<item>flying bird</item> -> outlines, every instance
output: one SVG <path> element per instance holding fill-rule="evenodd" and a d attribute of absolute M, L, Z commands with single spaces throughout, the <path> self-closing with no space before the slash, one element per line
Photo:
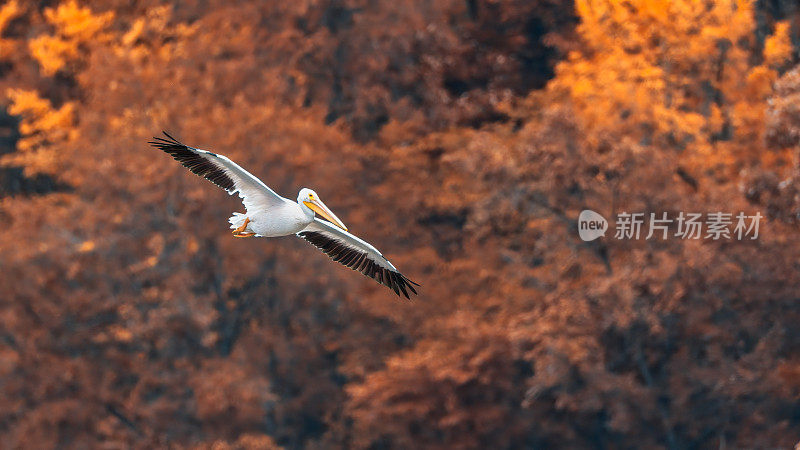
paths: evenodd
<path fill-rule="evenodd" d="M 184 145 L 164 131 L 164 137 L 154 137 L 149 144 L 167 153 L 194 173 L 212 182 L 232 195 L 237 192 L 242 199 L 247 213 L 235 212 L 229 219 L 233 236 L 242 238 L 251 237 L 276 237 L 294 234 L 315 246 L 334 260 L 363 274 L 392 289 L 398 296 L 403 295 L 409 299 L 409 293 L 418 294 L 413 286 L 420 286 L 403 275 L 372 245 L 350 233 L 341 220 L 332 212 L 312 189 L 302 188 L 299 192 L 296 202 L 280 196 L 259 179 L 225 156 Z"/>

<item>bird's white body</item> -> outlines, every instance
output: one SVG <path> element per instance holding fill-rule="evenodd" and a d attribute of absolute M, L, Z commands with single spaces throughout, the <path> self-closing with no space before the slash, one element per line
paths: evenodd
<path fill-rule="evenodd" d="M 236 229 L 242 226 L 246 218 L 250 220 L 243 231 L 253 233 L 260 237 L 276 237 L 296 234 L 306 228 L 314 220 L 314 212 L 308 208 L 288 199 L 283 198 L 284 203 L 244 213 L 235 213 L 229 220 L 232 229 Z"/>
<path fill-rule="evenodd" d="M 156 138 L 149 143 L 170 155 L 194 173 L 207 179 L 231 194 L 238 193 L 242 199 L 247 213 L 235 213 L 229 219 L 235 237 L 275 237 L 295 234 L 314 245 L 333 259 L 393 289 L 395 293 L 409 297 L 408 292 L 416 293 L 413 282 L 404 276 L 372 245 L 348 232 L 341 220 L 327 207 L 313 190 L 306 188 L 301 189 L 296 202 L 280 196 L 260 180 L 223 155 L 184 145 L 165 133 L 168 139 Z M 317 214 L 328 221 L 320 220 Z"/>

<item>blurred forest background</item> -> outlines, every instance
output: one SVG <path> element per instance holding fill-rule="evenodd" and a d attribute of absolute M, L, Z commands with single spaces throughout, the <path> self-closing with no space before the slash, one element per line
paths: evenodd
<path fill-rule="evenodd" d="M 788 448 L 800 440 L 800 194 L 798 166 L 800 134 L 800 9 L 790 0 L 574 0 L 323 0 L 254 2 L 210 0 L 9 1 L 0 6 L 0 440 L 3 448 L 624 448 Z M 314 188 L 355 233 L 372 242 L 423 289 L 415 302 L 404 302 L 371 280 L 335 264 L 300 239 L 243 240 L 231 238 L 225 219 L 242 205 L 145 144 L 163 128 L 193 145 L 227 154 L 291 199 L 302 185 Z M 616 240 L 611 236 L 586 244 L 578 238 L 576 219 L 585 207 L 610 217 L 619 212 L 759 212 L 764 215 L 758 240 Z"/>

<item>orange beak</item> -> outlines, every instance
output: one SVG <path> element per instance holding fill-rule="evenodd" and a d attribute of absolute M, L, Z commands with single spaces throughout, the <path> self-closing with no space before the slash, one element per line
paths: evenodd
<path fill-rule="evenodd" d="M 320 200 L 315 198 L 311 201 L 304 201 L 303 203 L 308 207 L 325 219 L 330 222 L 346 231 L 348 230 L 347 228 L 339 218 Z"/>

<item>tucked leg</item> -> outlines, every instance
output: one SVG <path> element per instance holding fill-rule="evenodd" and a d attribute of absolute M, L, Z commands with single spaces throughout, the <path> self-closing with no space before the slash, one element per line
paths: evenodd
<path fill-rule="evenodd" d="M 250 237 L 252 236 L 256 234 L 254 233 L 245 233 L 246 226 L 250 223 L 250 219 L 246 217 L 242 225 L 236 229 L 232 231 L 232 234 L 236 237 Z"/>

